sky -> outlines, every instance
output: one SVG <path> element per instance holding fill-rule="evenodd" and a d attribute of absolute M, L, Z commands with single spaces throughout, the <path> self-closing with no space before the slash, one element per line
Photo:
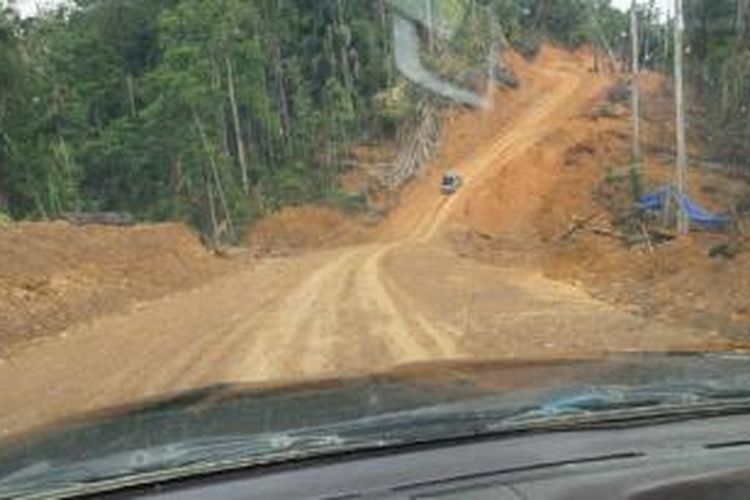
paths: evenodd
<path fill-rule="evenodd" d="M 53 5 L 66 0 L 16 0 L 18 8 L 24 16 L 32 15 L 36 10 L 37 4 L 46 5 L 44 4 L 49 4 Z M 612 0 L 612 4 L 626 11 L 630 7 L 631 0 Z M 663 8 L 666 8 L 672 4 L 672 0 L 656 0 L 657 4 Z M 637 0 L 643 2 L 647 0 Z"/>
<path fill-rule="evenodd" d="M 656 5 L 661 8 L 662 11 L 672 11 L 673 0 L 656 0 Z M 612 5 L 613 5 L 623 10 L 629 10 L 631 4 L 631 0 L 612 0 Z M 639 4 L 645 4 L 648 0 L 638 0 Z"/>
<path fill-rule="evenodd" d="M 25 17 L 32 15 L 36 12 L 38 6 L 53 6 L 64 2 L 67 0 L 16 0 L 16 6 L 21 14 Z"/>

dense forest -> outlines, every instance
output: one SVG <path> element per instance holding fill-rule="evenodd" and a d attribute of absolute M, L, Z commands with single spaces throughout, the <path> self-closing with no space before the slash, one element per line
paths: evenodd
<path fill-rule="evenodd" d="M 391 109 L 373 108 L 370 104 L 393 76 L 388 63 L 384 2 L 334 2 L 214 0 L 79 0 L 74 8 L 61 8 L 40 18 L 21 21 L 4 8 L 0 39 L 2 81 L 0 163 L 0 193 L 11 216 L 51 217 L 68 210 L 128 211 L 146 219 L 188 219 L 205 229 L 223 224 L 232 233 L 232 222 L 279 204 L 300 202 L 331 187 L 343 149 L 357 137 L 387 133 Z"/>
<path fill-rule="evenodd" d="M 693 127 L 702 140 L 704 155 L 745 171 L 750 169 L 750 93 L 750 0 L 691 0 L 686 3 L 686 32 L 689 52 L 686 58 L 686 68 L 691 86 L 690 90 L 691 104 L 694 109 Z"/>
<path fill-rule="evenodd" d="M 340 203 L 346 196 L 336 186 L 352 147 L 364 141 L 390 143 L 412 122 L 421 93 L 394 68 L 392 22 L 393 11 L 427 0 L 81 0 L 31 19 L 19 19 L 11 0 L 0 0 L 0 212 L 16 218 L 52 218 L 69 211 L 127 211 L 141 220 L 187 220 L 209 235 L 221 232 L 231 239 L 250 218 L 285 205 L 324 199 Z M 467 47 L 497 47 L 479 38 L 491 32 L 531 57 L 544 38 L 572 46 L 590 44 L 622 60 L 628 59 L 627 14 L 611 8 L 607 0 L 433 0 L 458 28 L 479 10 L 494 23 L 490 31 L 463 30 Z M 696 0 L 687 2 L 692 59 L 691 83 L 707 103 L 719 98 L 722 106 L 711 108 L 711 119 L 731 126 L 738 138 L 747 130 L 750 65 L 746 0 Z M 668 68 L 669 44 L 664 41 L 667 30 L 653 4 L 643 5 L 643 63 Z"/>

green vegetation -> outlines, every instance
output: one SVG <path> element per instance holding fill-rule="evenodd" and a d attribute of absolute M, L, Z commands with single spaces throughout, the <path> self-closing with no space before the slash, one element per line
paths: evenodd
<path fill-rule="evenodd" d="M 515 46 L 528 55 L 533 55 L 543 39 L 548 38 L 572 47 L 577 47 L 583 44 L 591 44 L 602 48 L 609 47 L 623 55 L 626 53 L 626 41 L 619 36 L 627 27 L 628 20 L 626 14 L 612 8 L 608 0 L 497 0 L 492 4 L 497 17 L 504 27 L 506 38 Z"/>
<path fill-rule="evenodd" d="M 701 119 L 693 125 L 703 139 L 704 153 L 744 170 L 750 168 L 750 91 L 750 2 L 746 0 L 695 0 L 686 3 L 686 23 L 687 45 L 691 50 L 686 56 L 686 68 L 691 86 L 690 98 L 693 109 Z"/>
<path fill-rule="evenodd" d="M 403 125 L 413 123 L 418 92 L 398 75 L 393 65 L 390 17 L 394 7 L 385 0 L 75 0 L 75 6 L 28 20 L 19 19 L 6 0 L 0 0 L 0 210 L 16 218 L 52 218 L 66 211 L 129 211 L 141 220 L 186 220 L 212 236 L 233 234 L 248 218 L 283 206 L 327 197 L 353 207 L 361 201 L 341 194 L 336 184 L 350 149 L 358 142 L 394 139 Z M 566 44 L 601 43 L 601 32 L 615 46 L 624 17 L 604 3 L 581 0 L 435 0 L 432 14 L 443 28 L 455 34 L 453 52 L 467 51 L 478 63 L 488 47 L 487 34 L 498 30 L 517 45 L 549 35 Z M 418 9 L 426 3 L 405 0 L 403 9 Z M 594 30 L 592 12 L 598 16 L 600 27 Z"/>
<path fill-rule="evenodd" d="M 336 2 L 213 0 L 78 0 L 77 8 L 50 13 L 39 19 L 20 21 L 7 7 L 3 12 L 0 36 L 0 124 L 0 199 L 13 217 L 51 217 L 68 210 L 126 210 L 145 220 L 185 219 L 208 231 L 226 221 L 228 227 L 258 212 L 284 204 L 303 202 L 331 191 L 343 157 L 354 140 L 392 134 L 390 109 L 373 106 L 379 93 L 393 84 L 388 31 L 383 2 Z"/>

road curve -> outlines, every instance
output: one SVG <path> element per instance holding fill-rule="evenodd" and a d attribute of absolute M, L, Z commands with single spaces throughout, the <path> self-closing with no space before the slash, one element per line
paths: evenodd
<path fill-rule="evenodd" d="M 495 175 L 570 117 L 580 112 L 603 89 L 604 81 L 592 85 L 585 72 L 553 67 L 541 75 L 551 83 L 465 162 L 455 167 L 466 176 L 466 186 L 453 198 L 444 198 L 430 182 L 402 203 L 372 243 L 285 258 L 269 259 L 238 274 L 223 277 L 200 288 L 139 305 L 127 312 L 80 325 L 51 340 L 29 348 L 0 364 L 0 432 L 10 434 L 87 410 L 126 403 L 147 397 L 225 382 L 287 380 L 375 371 L 408 362 L 465 358 L 557 357 L 647 348 L 688 342 L 692 333 L 661 326 L 658 342 L 645 333 L 644 321 L 593 300 L 582 292 L 526 271 L 493 267 L 457 257 L 441 243 L 440 233 L 458 207 L 487 176 Z"/>

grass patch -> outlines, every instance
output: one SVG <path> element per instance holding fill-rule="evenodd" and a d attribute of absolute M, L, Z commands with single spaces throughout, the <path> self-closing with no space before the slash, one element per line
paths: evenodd
<path fill-rule="evenodd" d="M 0 212 L 0 226 L 1 228 L 5 228 L 10 227 L 13 223 L 13 219 L 7 214 L 3 212 Z"/>

